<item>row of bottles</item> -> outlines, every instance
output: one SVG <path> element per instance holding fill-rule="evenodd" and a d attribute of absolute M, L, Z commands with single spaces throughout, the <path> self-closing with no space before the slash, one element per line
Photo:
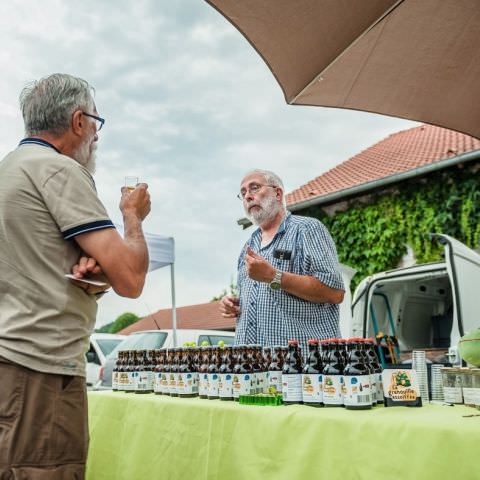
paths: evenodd
<path fill-rule="evenodd" d="M 344 406 L 348 408 L 368 408 L 383 401 L 383 388 L 381 384 L 381 371 L 372 341 L 365 339 L 331 339 L 323 341 L 309 340 L 308 345 L 308 355 L 304 364 L 298 343 L 294 340 L 288 342 L 288 346 L 262 347 L 258 345 L 246 345 L 218 347 L 176 348 L 165 350 L 141 350 L 120 352 L 112 377 L 112 390 L 140 393 L 153 393 L 177 397 L 195 397 L 225 400 L 238 400 L 239 396 L 263 393 L 282 393 L 284 404 L 302 403 L 314 406 Z"/>
<path fill-rule="evenodd" d="M 308 357 L 302 368 L 302 359 L 297 341 L 289 341 L 288 352 L 282 372 L 282 390 L 284 404 L 302 403 L 313 406 L 339 407 L 343 406 L 348 409 L 367 409 L 379 403 L 383 403 L 383 388 L 381 376 L 382 371 L 374 347 L 373 341 L 369 339 L 357 338 L 349 339 L 332 339 L 319 342 L 313 339 L 308 341 Z"/>

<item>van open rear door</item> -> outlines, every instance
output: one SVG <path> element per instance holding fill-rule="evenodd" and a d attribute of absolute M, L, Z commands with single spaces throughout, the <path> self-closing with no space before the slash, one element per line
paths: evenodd
<path fill-rule="evenodd" d="M 449 236 L 441 234 L 434 234 L 433 238 L 437 239 L 445 247 L 445 260 L 449 277 L 452 287 L 452 292 L 456 317 L 457 321 L 453 324 L 451 336 L 451 345 L 456 345 L 460 337 L 474 329 L 480 327 L 480 315 L 479 311 L 480 299 L 480 255 L 475 252 L 457 240 Z"/>

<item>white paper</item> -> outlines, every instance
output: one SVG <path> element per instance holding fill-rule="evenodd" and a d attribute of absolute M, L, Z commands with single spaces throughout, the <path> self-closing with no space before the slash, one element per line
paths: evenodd
<path fill-rule="evenodd" d="M 89 284 L 101 287 L 105 287 L 109 285 L 108 284 L 104 282 L 89 279 L 81 278 L 82 279 L 77 278 L 72 274 L 65 274 L 65 278 L 66 277 L 73 280 Z"/>

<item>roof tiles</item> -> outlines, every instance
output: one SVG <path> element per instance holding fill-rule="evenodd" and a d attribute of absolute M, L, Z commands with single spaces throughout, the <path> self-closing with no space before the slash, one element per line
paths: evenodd
<path fill-rule="evenodd" d="M 314 198 L 320 197 L 414 169 L 442 160 L 454 157 L 470 151 L 480 149 L 480 140 L 464 134 L 432 125 L 423 125 L 395 133 L 314 179 L 306 184 L 287 194 L 286 198 L 288 207 Z"/>
<path fill-rule="evenodd" d="M 227 319 L 222 317 L 219 311 L 219 301 L 201 304 L 177 307 L 176 311 L 177 323 L 177 328 L 186 329 L 205 329 L 228 330 L 234 330 L 235 326 L 235 319 Z M 121 334 L 129 334 L 133 332 L 154 329 L 172 329 L 172 308 L 160 310 L 139 320 L 133 324 L 120 331 Z"/>

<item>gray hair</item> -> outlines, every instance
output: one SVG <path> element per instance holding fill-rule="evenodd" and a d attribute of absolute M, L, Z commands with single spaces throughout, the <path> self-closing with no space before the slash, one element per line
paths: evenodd
<path fill-rule="evenodd" d="M 280 187 L 283 193 L 282 198 L 282 204 L 286 209 L 286 204 L 285 191 L 282 179 L 278 175 L 271 171 L 259 169 L 255 169 L 244 174 L 244 178 L 250 175 L 255 174 L 259 174 L 264 177 L 267 184 L 273 186 Z"/>
<path fill-rule="evenodd" d="M 32 82 L 24 87 L 20 95 L 20 104 L 25 126 L 25 132 L 27 136 L 49 133 L 56 135 L 60 135 L 68 130 L 71 124 L 71 116 L 76 110 L 94 108 L 93 95 L 94 89 L 83 79 L 66 74 L 56 73 Z"/>

